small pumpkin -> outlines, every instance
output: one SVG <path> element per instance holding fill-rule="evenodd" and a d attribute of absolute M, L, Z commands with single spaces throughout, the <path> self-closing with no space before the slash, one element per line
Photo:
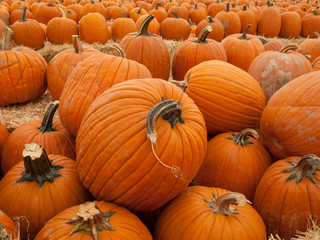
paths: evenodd
<path fill-rule="evenodd" d="M 197 38 L 206 26 L 211 26 L 213 30 L 213 31 L 210 32 L 207 37 L 208 38 L 212 39 L 218 42 L 221 42 L 224 37 L 224 27 L 222 23 L 217 19 L 215 19 L 210 16 L 208 16 L 207 19 L 203 20 L 198 24 L 195 35 L 196 35 Z"/>
<path fill-rule="evenodd" d="M 243 33 L 246 29 L 246 28 L 250 23 L 250 28 L 246 30 L 248 34 L 254 34 L 256 33 L 257 25 L 257 20 L 256 15 L 253 10 L 249 9 L 247 9 L 247 5 L 243 5 L 243 9 L 242 10 L 237 12 L 241 22 L 241 32 Z"/>
<path fill-rule="evenodd" d="M 0 239 L 2 239 L 7 240 L 5 239 L 12 240 L 20 240 L 19 234 L 19 230 L 13 220 L 0 210 Z"/>
<path fill-rule="evenodd" d="M 36 12 L 34 16 L 36 20 L 40 23 L 48 24 L 48 23 L 52 18 L 61 16 L 60 15 L 60 12 L 57 5 L 55 4 L 42 2 L 38 7 Z"/>
<path fill-rule="evenodd" d="M 315 32 L 315 33 L 317 36 L 318 37 L 314 39 L 308 38 L 310 39 L 305 39 L 299 46 L 297 50 L 297 52 L 298 52 L 309 57 L 310 62 L 313 62 L 316 58 L 320 56 L 320 34 L 319 32 Z"/>
<path fill-rule="evenodd" d="M 116 41 L 120 42 L 127 34 L 132 33 L 137 31 L 137 27 L 136 24 L 133 19 L 129 18 L 126 17 L 124 13 L 123 16 L 123 18 L 118 18 L 113 21 L 111 28 L 112 33 L 112 37 L 113 41 Z"/>
<path fill-rule="evenodd" d="M 224 27 L 224 37 L 226 37 L 232 34 L 240 33 L 241 27 L 241 21 L 238 15 L 234 12 L 230 11 L 230 4 L 228 1 L 226 8 L 226 10 L 218 13 L 215 17 L 217 19 L 221 21 Z"/>
<path fill-rule="evenodd" d="M 285 48 L 285 45 L 283 41 L 279 39 L 274 38 L 272 39 L 267 40 L 263 38 L 259 38 L 260 40 L 263 44 L 265 48 L 265 51 L 270 51 L 268 50 L 275 51 L 280 51 L 284 46 Z"/>
<path fill-rule="evenodd" d="M 214 240 L 228 240 L 249 239 L 262 240 L 266 239 L 266 229 L 262 219 L 254 208 L 247 203 L 247 200 L 243 194 L 232 192 L 219 188 L 213 188 L 201 186 L 193 186 L 185 189 L 180 195 L 167 205 L 157 222 L 154 233 L 154 240 L 175 240 L 194 239 L 203 240 L 207 239 Z"/>
<path fill-rule="evenodd" d="M 115 204 L 101 201 L 99 202 L 87 202 L 83 204 L 66 209 L 49 220 L 37 235 L 35 240 L 54 240 L 63 239 L 68 240 L 75 239 L 97 239 L 101 240 L 122 239 L 151 240 L 152 236 L 144 224 L 133 214 L 126 209 Z"/>
<path fill-rule="evenodd" d="M 306 14 L 302 19 L 302 26 L 301 35 L 304 37 L 308 37 L 315 38 L 318 36 L 314 33 L 316 32 L 320 32 L 320 17 L 319 13 L 315 10 L 313 10 L 313 12 L 309 14 Z"/>
<path fill-rule="evenodd" d="M 176 12 L 172 11 L 172 14 L 175 16 L 166 18 L 164 21 L 163 20 L 160 26 L 160 35 L 164 38 L 170 40 L 174 40 L 179 41 L 188 39 L 191 29 L 189 23 L 184 19 L 179 17 Z"/>

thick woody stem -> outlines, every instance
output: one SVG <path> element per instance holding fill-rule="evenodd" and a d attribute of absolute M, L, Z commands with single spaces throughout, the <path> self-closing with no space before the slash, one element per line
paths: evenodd
<path fill-rule="evenodd" d="M 59 101 L 55 101 L 50 103 L 48 108 L 44 116 L 40 127 L 38 127 L 41 133 L 56 131 L 57 131 L 57 129 L 53 127 L 53 118 L 56 111 L 59 105 Z"/>
<path fill-rule="evenodd" d="M 80 42 L 79 37 L 78 35 L 72 35 L 72 42 L 75 52 L 75 53 L 80 54 L 84 51 L 84 50 Z"/>
<path fill-rule="evenodd" d="M 249 141 L 249 136 L 250 136 L 256 139 L 259 139 L 259 134 L 253 129 L 247 128 L 243 130 L 240 133 L 236 134 L 232 134 L 232 137 L 228 137 L 225 139 L 233 140 L 237 146 L 238 145 L 239 145 L 243 147 L 247 146 L 249 144 L 253 144 L 253 142 Z"/>

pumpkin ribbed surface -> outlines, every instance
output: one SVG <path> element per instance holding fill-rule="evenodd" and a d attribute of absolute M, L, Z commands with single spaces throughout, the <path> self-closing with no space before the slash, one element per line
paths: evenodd
<path fill-rule="evenodd" d="M 259 125 L 260 119 L 265 103 L 265 99 L 263 91 L 258 82 L 243 70 L 223 61 L 216 60 L 212 60 L 199 64 L 187 71 L 186 78 L 189 74 L 189 79 L 187 87 L 185 91 L 195 102 L 204 116 L 209 134 L 215 134 L 230 131 L 239 131 L 248 127 L 255 128 Z"/>
<path fill-rule="evenodd" d="M 98 97 L 92 104 L 84 117 L 76 139 L 77 162 L 80 179 L 85 187 L 99 200 L 111 201 L 137 211 L 151 211 L 160 207 L 180 193 L 191 181 L 197 172 L 203 160 L 207 145 L 205 124 L 201 113 L 192 100 L 180 89 L 173 84 L 159 79 L 138 79 L 117 84 Z M 156 154 L 166 166 L 160 163 L 152 152 L 151 143 L 147 137 L 146 120 L 149 110 L 154 106 L 162 102 L 162 97 L 168 100 L 172 99 L 181 103 L 183 123 L 178 122 L 172 129 L 169 122 L 160 118 L 156 124 L 157 138 L 154 148 Z M 172 167 L 181 170 L 174 174 Z"/>

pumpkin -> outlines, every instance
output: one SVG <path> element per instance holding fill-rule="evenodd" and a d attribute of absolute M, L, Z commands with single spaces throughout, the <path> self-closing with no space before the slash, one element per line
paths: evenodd
<path fill-rule="evenodd" d="M 180 5 L 183 3 L 181 2 L 183 1 L 179 0 L 177 5 L 170 7 L 170 9 L 168 11 L 168 17 L 175 17 L 173 13 L 171 12 L 175 12 L 180 18 L 182 18 L 187 21 L 189 20 L 189 13 L 188 9 L 184 6 Z"/>
<path fill-rule="evenodd" d="M 50 3 L 41 3 L 37 9 L 37 10 L 34 16 L 35 16 L 35 18 L 39 23 L 43 23 L 47 25 L 50 20 L 55 17 L 59 17 L 61 13 L 60 12 L 57 6 L 57 5 Z"/>
<path fill-rule="evenodd" d="M 318 57 L 313 61 L 312 66 L 314 70 L 315 71 L 319 71 L 320 69 L 320 56 Z"/>
<path fill-rule="evenodd" d="M 136 7 L 138 8 L 133 8 L 129 13 L 129 18 L 133 19 L 135 23 L 138 19 L 138 18 L 142 16 L 142 15 L 146 15 L 148 14 L 146 10 L 144 9 L 142 8 L 144 7 Z"/>
<path fill-rule="evenodd" d="M 76 22 L 78 22 L 78 18 L 76 12 L 72 10 L 68 9 L 65 11 L 66 18 L 70 19 Z"/>
<path fill-rule="evenodd" d="M 137 31 L 137 27 L 136 24 L 133 19 L 129 18 L 126 18 L 125 14 L 123 14 L 123 18 L 119 18 L 115 19 L 111 26 L 112 36 L 113 41 L 118 41 L 120 42 L 127 34 L 132 33 Z"/>
<path fill-rule="evenodd" d="M 254 208 L 259 212 L 265 223 L 268 234 L 278 234 L 281 238 L 290 239 L 296 236 L 297 231 L 303 232 L 307 231 L 309 221 L 311 216 L 313 221 L 319 221 L 320 217 L 319 210 L 320 204 L 320 193 L 319 188 L 320 176 L 319 172 L 320 160 L 316 155 L 309 154 L 302 157 L 290 157 L 277 161 L 267 169 L 260 182 L 257 188 L 254 199 Z"/>
<path fill-rule="evenodd" d="M 150 14 L 141 24 L 138 32 L 130 34 L 123 38 L 120 44 L 129 59 L 134 60 L 146 66 L 154 78 L 160 78 L 168 81 L 169 76 L 170 66 L 170 60 L 169 51 L 167 46 L 163 39 L 156 35 L 150 34 L 148 30 L 149 23 L 154 19 L 154 16 Z"/>
<path fill-rule="evenodd" d="M 53 99 L 55 100 L 59 100 L 61 94 L 67 79 L 73 70 L 78 64 L 80 62 L 90 56 L 101 52 L 91 47 L 82 47 L 82 46 L 77 35 L 72 36 L 73 49 L 67 49 L 62 51 L 56 55 L 54 57 L 50 62 L 48 66 L 47 74 L 47 78 L 48 88 Z"/>
<path fill-rule="evenodd" d="M 189 14 L 191 21 L 195 23 L 197 25 L 203 20 L 207 18 L 208 14 L 206 8 L 200 6 L 199 8 L 198 3 L 195 3 L 194 8 L 192 8 L 189 10 Z"/>
<path fill-rule="evenodd" d="M 179 88 L 172 83 L 159 79 L 135 79 L 115 85 L 100 95 L 91 105 L 84 117 L 77 135 L 77 160 L 79 176 L 83 184 L 93 195 L 98 200 L 110 201 L 135 211 L 152 211 L 159 208 L 178 195 L 191 181 L 196 174 L 203 160 L 207 142 L 206 139 L 207 135 L 204 120 L 199 110 L 192 100 Z"/>
<path fill-rule="evenodd" d="M 228 240 L 249 239 L 262 240 L 266 239 L 266 229 L 262 219 L 259 215 L 248 203 L 244 195 L 218 188 L 212 188 L 201 186 L 192 186 L 184 190 L 180 195 L 167 205 L 157 222 L 154 233 L 154 240 L 174 240 L 193 239 L 204 240 L 208 239 L 213 240 Z"/>
<path fill-rule="evenodd" d="M 212 18 L 216 18 L 215 17 L 218 13 L 226 10 L 226 4 L 222 1 L 217 0 L 217 1 L 214 2 L 210 4 L 209 5 L 207 9 L 208 13 L 208 15 L 212 17 Z"/>
<path fill-rule="evenodd" d="M 271 156 L 259 140 L 259 135 L 255 130 L 247 128 L 239 132 L 231 132 L 218 134 L 208 142 L 208 146 L 206 156 L 193 182 L 197 185 L 212 187 L 217 187 L 244 194 L 249 201 L 253 201 L 254 194 L 257 186 L 264 172 L 272 163 Z"/>
<path fill-rule="evenodd" d="M 185 19 L 181 18 L 173 11 L 172 10 L 172 14 L 175 16 L 166 18 L 164 21 L 163 20 L 160 26 L 160 35 L 164 38 L 170 40 L 176 40 L 176 41 L 188 39 L 191 29 L 189 24 Z"/>
<path fill-rule="evenodd" d="M 81 13 L 83 8 L 83 6 L 79 4 L 75 4 L 75 3 L 70 5 L 66 8 L 69 9 L 75 12 L 77 16 L 77 21 L 81 21 L 80 20 L 82 17 Z"/>
<path fill-rule="evenodd" d="M 90 44 L 96 43 L 105 44 L 111 37 L 108 30 L 107 23 L 104 17 L 104 16 L 99 13 L 90 13 L 84 16 L 83 16 L 79 22 L 79 34 L 80 40 L 82 40 Z"/>
<path fill-rule="evenodd" d="M 10 25 L 10 13 L 8 12 L 9 11 L 1 8 L 0 9 L 0 18 L 4 23 L 7 27 L 8 26 Z"/>
<path fill-rule="evenodd" d="M 208 33 L 209 35 L 212 30 L 211 26 L 207 26 L 201 33 L 198 38 L 192 38 L 185 41 L 177 48 L 174 54 L 172 64 L 172 73 L 173 79 L 178 80 L 183 80 L 186 73 L 189 69 L 198 64 L 205 61 L 217 59 L 218 60 L 227 61 L 227 56 L 222 44 L 211 39 L 207 39 Z"/>
<path fill-rule="evenodd" d="M 302 156 L 311 152 L 317 155 L 320 155 L 319 143 L 320 127 L 320 122 L 318 121 L 320 112 L 320 102 L 318 94 L 320 87 L 320 71 L 313 71 L 313 72 L 305 74 L 295 79 L 288 83 L 276 92 L 270 99 L 262 115 L 260 127 L 261 127 L 260 131 L 263 143 L 271 153 L 274 156 L 278 159 L 280 159 L 291 156 Z"/>
<path fill-rule="evenodd" d="M 320 32 L 320 16 L 316 10 L 313 10 L 313 13 L 307 14 L 302 18 L 302 26 L 301 35 L 304 37 L 308 37 L 315 38 L 318 36 L 314 33 L 316 32 Z"/>
<path fill-rule="evenodd" d="M 210 16 L 208 16 L 207 19 L 201 21 L 198 25 L 195 34 L 197 38 L 206 26 L 211 26 L 214 31 L 212 31 L 208 34 L 207 38 L 213 39 L 214 40 L 218 42 L 221 42 L 224 37 L 224 27 L 222 23 L 217 19 L 215 19 Z"/>
<path fill-rule="evenodd" d="M 312 67 L 310 61 L 301 54 L 295 51 L 291 51 L 297 49 L 297 45 L 289 45 L 278 52 L 274 51 L 268 51 L 261 53 L 258 57 L 254 59 L 248 71 L 248 73 L 256 79 L 260 84 L 264 90 L 267 101 L 276 91 L 289 82 L 294 79 L 304 74 L 312 71 Z"/>
<path fill-rule="evenodd" d="M 66 15 L 64 11 L 60 8 L 59 9 L 62 15 L 62 17 L 56 17 L 50 20 L 47 25 L 46 31 L 49 42 L 53 43 L 54 44 L 59 44 L 72 43 L 72 35 L 78 35 L 78 24 L 73 20 L 66 18 Z"/>
<path fill-rule="evenodd" d="M 242 32 L 243 33 L 246 29 L 249 24 L 250 26 L 250 28 L 246 30 L 248 34 L 254 34 L 256 33 L 257 25 L 257 20 L 256 15 L 253 10 L 249 9 L 248 11 L 247 6 L 248 5 L 244 5 L 243 8 L 243 10 L 237 12 L 241 22 L 241 28 L 240 32 Z"/>
<path fill-rule="evenodd" d="M 75 160 L 75 142 L 72 136 L 62 125 L 59 119 L 53 119 L 54 114 L 58 106 L 58 101 L 49 104 L 48 108 L 42 120 L 43 121 L 37 120 L 31 121 L 23 124 L 14 130 L 10 135 L 5 143 L 2 153 L 2 171 L 4 175 L 15 165 L 23 160 L 22 155 L 23 150 L 25 144 L 32 143 L 37 143 L 45 147 L 48 154 L 64 155 Z"/>
<path fill-rule="evenodd" d="M 32 19 L 27 19 L 25 18 L 26 10 L 26 6 L 23 10 L 22 15 L 20 21 L 15 22 L 12 26 L 12 30 L 14 33 L 14 40 L 17 45 L 23 45 L 27 47 L 38 49 L 44 46 L 44 43 L 46 38 L 46 34 L 45 32 L 37 21 Z"/>
<path fill-rule="evenodd" d="M 149 14 L 151 14 L 156 18 L 160 25 L 168 16 L 168 15 L 166 11 L 163 7 L 160 7 L 161 5 L 160 1 L 159 4 L 157 4 L 155 8 L 149 11 Z"/>
<path fill-rule="evenodd" d="M 234 34 L 230 35 L 223 39 L 221 43 L 225 50 L 227 55 L 228 61 L 230 63 L 246 71 L 248 71 L 251 64 L 257 56 L 265 50 L 263 45 L 259 39 L 255 36 L 247 33 L 247 31 L 251 25 L 248 25 L 242 34 Z"/>
<path fill-rule="evenodd" d="M 150 71 L 143 65 L 135 61 L 129 60 L 124 57 L 114 56 L 100 53 L 102 55 L 94 55 L 87 58 L 80 62 L 70 75 L 67 80 L 59 100 L 60 100 L 59 114 L 62 122 L 66 129 L 75 136 L 80 126 L 83 116 L 93 101 L 106 90 L 114 85 L 127 80 L 138 78 L 147 78 L 151 77 Z M 81 102 L 81 106 L 78 106 L 79 102 Z"/>
<path fill-rule="evenodd" d="M 23 10 L 21 9 L 17 9 L 13 11 L 10 15 L 10 23 L 12 26 L 15 22 L 20 20 L 22 16 L 23 12 Z M 25 19 L 32 19 L 34 18 L 32 13 L 28 10 L 26 10 L 25 15 Z M 27 9 L 25 6 L 23 9 L 25 8 Z M 21 7 L 23 7 L 22 5 Z"/>
<path fill-rule="evenodd" d="M 227 4 L 226 11 L 219 12 L 215 17 L 217 19 L 221 21 L 224 27 L 224 37 L 228 36 L 232 34 L 240 33 L 241 27 L 241 21 L 239 17 L 236 13 L 229 10 L 230 8 L 230 3 L 228 2 Z"/>
<path fill-rule="evenodd" d="M 0 86 L 0 106 L 6 106 L 11 104 L 27 102 L 40 96 L 46 91 L 46 80 L 45 75 L 47 67 L 47 64 L 43 57 L 37 52 L 31 49 L 25 48 L 18 50 L 12 50 L 13 33 L 9 28 L 5 28 L 1 36 L 0 45 L 0 73 L 1 77 Z"/>
<path fill-rule="evenodd" d="M 260 40 L 263 44 L 265 48 L 265 51 L 271 50 L 272 51 L 280 51 L 284 46 L 285 48 L 285 45 L 283 41 L 279 39 L 274 38 L 269 40 L 267 40 L 263 38 L 259 38 Z"/>
<path fill-rule="evenodd" d="M 265 97 L 263 91 L 258 82 L 245 71 L 226 62 L 218 60 L 211 60 L 199 64 L 190 69 L 185 76 L 185 82 L 183 83 L 185 91 L 195 102 L 205 117 L 207 129 L 209 134 L 213 135 L 224 132 L 236 131 L 240 131 L 246 128 L 256 128 L 259 124 L 261 115 L 265 105 Z"/>
<path fill-rule="evenodd" d="M 281 14 L 281 29 L 279 35 L 280 37 L 285 38 L 295 38 L 300 36 L 300 34 L 302 27 L 302 23 L 301 18 L 298 13 L 294 12 L 285 12 Z"/>
<path fill-rule="evenodd" d="M 267 1 L 268 5 L 261 10 L 258 21 L 257 30 L 258 35 L 261 35 L 265 37 L 272 38 L 278 36 L 281 30 L 281 16 L 280 9 L 277 7 L 273 7 L 269 0 Z"/>
<path fill-rule="evenodd" d="M 110 9 L 110 11 L 107 16 L 109 20 L 112 19 L 121 18 L 123 13 L 127 18 L 129 15 L 129 10 L 125 7 L 120 4 L 117 6 L 115 6 Z"/>
<path fill-rule="evenodd" d="M 92 0 L 87 4 L 82 7 L 81 12 L 81 17 L 85 16 L 86 15 L 89 13 L 99 13 L 104 16 L 105 16 L 105 9 L 101 2 L 96 2 Z"/>
<path fill-rule="evenodd" d="M 19 233 L 19 231 L 17 227 L 11 218 L 6 215 L 5 213 L 0 210 L 0 238 L 6 240 L 4 239 L 13 240 L 20 240 Z"/>
<path fill-rule="evenodd" d="M 67 240 L 72 239 L 97 239 L 101 240 L 122 239 L 151 240 L 152 236 L 144 224 L 139 219 L 139 218 L 124 208 L 112 203 L 105 202 L 99 201 L 101 202 L 87 202 L 78 206 L 74 206 L 66 209 L 49 220 L 37 235 L 35 240 L 54 240 L 63 239 Z"/>
<path fill-rule="evenodd" d="M 319 37 L 315 39 L 305 39 L 299 46 L 297 50 L 297 52 L 298 52 L 309 57 L 310 62 L 313 62 L 316 58 L 320 56 L 320 33 L 316 32 L 315 34 Z"/>
<path fill-rule="evenodd" d="M 91 196 L 83 187 L 80 182 L 77 174 L 75 161 L 66 157 L 59 155 L 47 155 L 44 149 L 37 143 L 26 144 L 22 154 L 24 161 L 17 164 L 6 174 L 0 182 L 0 192 L 1 196 L 0 203 L 0 207 L 9 217 L 24 216 L 20 220 L 21 239 L 28 239 L 28 234 L 32 240 L 47 221 L 66 208 L 91 200 Z"/>

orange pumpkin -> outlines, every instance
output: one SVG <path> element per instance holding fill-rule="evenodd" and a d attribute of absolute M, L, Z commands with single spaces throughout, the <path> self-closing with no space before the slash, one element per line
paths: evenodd
<path fill-rule="evenodd" d="M 194 239 L 203 240 L 207 239 L 214 240 L 230 240 L 249 239 L 262 240 L 266 239 L 266 229 L 262 219 L 254 208 L 249 205 L 244 195 L 217 188 L 212 188 L 200 186 L 193 186 L 185 189 L 180 195 L 167 205 L 157 222 L 154 233 L 154 240 L 177 240 Z"/>
<path fill-rule="evenodd" d="M 319 100 L 320 78 L 320 71 L 313 71 L 313 72 L 305 74 L 295 79 L 288 83 L 280 89 L 272 96 L 263 112 L 260 124 L 261 128 L 260 132 L 262 137 L 262 141 L 272 155 L 279 159 L 291 156 L 302 156 L 306 154 L 313 153 L 320 156 L 319 141 L 319 132 L 320 122 L 318 121 L 320 112 Z"/>
<path fill-rule="evenodd" d="M 53 99 L 59 100 L 61 94 L 67 79 L 73 70 L 81 61 L 94 54 L 100 53 L 100 51 L 90 47 L 82 47 L 82 46 L 77 35 L 73 36 L 72 35 L 73 49 L 67 49 L 62 51 L 56 55 L 50 62 L 48 66 L 47 75 L 46 73 L 47 78 L 48 88 Z"/>
<path fill-rule="evenodd" d="M 300 33 L 302 28 L 302 24 L 301 17 L 295 12 L 285 12 L 281 14 L 281 29 L 279 35 L 280 37 L 285 38 L 295 38 L 300 36 Z"/>
<path fill-rule="evenodd" d="M 17 9 L 13 11 L 10 15 L 10 23 L 12 26 L 15 22 L 20 20 L 21 18 L 24 10 L 21 10 L 23 9 Z M 32 19 L 34 18 L 32 13 L 28 10 L 25 10 L 26 12 L 24 13 L 25 15 L 25 19 Z M 26 6 L 25 8 L 27 9 Z"/>
<path fill-rule="evenodd" d="M 320 56 L 318 57 L 313 61 L 312 66 L 314 70 L 315 71 L 319 71 L 320 69 Z"/>
<path fill-rule="evenodd" d="M 127 35 L 120 43 L 120 45 L 123 49 L 129 59 L 134 60 L 146 66 L 149 70 L 154 78 L 160 78 L 168 81 L 169 76 L 170 66 L 170 59 L 168 47 L 162 38 L 156 35 L 150 34 L 148 30 L 149 23 L 154 19 L 154 15 L 149 15 L 140 25 L 139 32 Z"/>
<path fill-rule="evenodd" d="M 249 201 L 253 201 L 254 194 L 261 178 L 266 169 L 272 164 L 271 156 L 258 139 L 259 137 L 258 133 L 252 129 L 245 129 L 240 132 L 231 132 L 218 134 L 208 142 L 208 147 L 205 159 L 193 182 L 197 185 L 212 187 L 217 187 L 227 189 L 244 194 Z"/>
<path fill-rule="evenodd" d="M 19 233 L 19 231 L 17 227 L 11 218 L 6 215 L 5 213 L 0 210 L 0 236 L 2 239 L 15 240 L 20 240 Z"/>
<path fill-rule="evenodd" d="M 320 56 L 320 33 L 316 32 L 315 34 L 319 37 L 315 39 L 305 39 L 299 46 L 297 50 L 297 52 L 298 52 L 309 57 L 310 62 L 313 62 L 316 58 Z"/>
<path fill-rule="evenodd" d="M 240 33 L 241 27 L 241 21 L 239 17 L 236 13 L 229 10 L 230 8 L 230 4 L 228 1 L 227 5 L 226 10 L 218 13 L 215 17 L 217 19 L 221 21 L 224 27 L 224 37 L 228 36 L 232 34 Z"/>
<path fill-rule="evenodd" d="M 191 21 L 195 23 L 197 25 L 203 20 L 207 18 L 208 14 L 206 9 L 204 7 L 198 6 L 198 3 L 195 3 L 194 7 L 189 10 L 189 14 Z"/>
<path fill-rule="evenodd" d="M 255 128 L 259 125 L 262 112 L 265 106 L 265 97 L 263 91 L 258 82 L 245 71 L 226 62 L 217 60 L 211 60 L 199 64 L 190 69 L 185 76 L 185 91 L 195 102 L 205 117 L 208 133 L 214 135 L 223 132 L 236 131 L 240 131 L 245 128 Z"/>
<path fill-rule="evenodd" d="M 316 32 L 320 32 L 320 16 L 316 10 L 313 10 L 313 13 L 307 14 L 302 18 L 302 28 L 301 35 L 304 37 L 308 37 L 315 38 L 318 36 L 314 33 Z"/>
<path fill-rule="evenodd" d="M 149 25 L 147 29 L 147 31 L 151 34 L 159 35 L 160 27 L 160 25 L 156 18 L 153 18 L 149 23 Z M 149 15 L 142 15 L 141 18 L 140 16 L 136 22 L 137 29 L 140 29 L 141 26 L 144 21 L 148 16 Z"/>
<path fill-rule="evenodd" d="M 180 40 L 185 40 L 189 37 L 191 29 L 189 24 L 185 19 L 181 18 L 179 18 L 177 14 L 173 10 L 172 13 L 175 16 L 166 18 L 164 21 L 163 20 L 160 26 L 160 32 L 162 37 L 166 39 L 179 41 Z"/>
<path fill-rule="evenodd" d="M 274 38 L 269 40 L 267 40 L 263 38 L 259 38 L 260 40 L 263 44 L 265 48 L 265 51 L 271 50 L 272 51 L 280 51 L 285 45 L 283 41 L 279 39 Z"/>
<path fill-rule="evenodd" d="M 37 52 L 31 49 L 23 48 L 17 51 L 13 50 L 12 49 L 13 32 L 9 28 L 5 28 L 1 37 L 0 49 L 3 49 L 0 53 L 0 73 L 1 77 L 0 86 L 0 106 L 6 106 L 11 104 L 27 102 L 40 96 L 44 93 L 47 88 L 45 74 L 46 74 L 47 64 L 43 57 Z"/>
<path fill-rule="evenodd" d="M 241 28 L 240 32 L 242 32 L 243 33 L 248 25 L 250 24 L 251 27 L 247 30 L 247 33 L 250 34 L 254 34 L 256 33 L 257 25 L 257 20 L 256 15 L 253 10 L 249 9 L 248 10 L 246 5 L 244 5 L 242 11 L 238 11 L 237 13 L 240 19 L 241 23 Z"/>
<path fill-rule="evenodd" d="M 0 207 L 9 217 L 20 216 L 24 216 L 24 218 L 20 218 L 21 239 L 28 239 L 28 234 L 32 240 L 47 221 L 66 208 L 85 202 L 91 199 L 90 194 L 84 189 L 79 180 L 77 173 L 75 161 L 66 157 L 58 155 L 47 155 L 43 148 L 37 144 L 34 143 L 26 145 L 22 154 L 24 161 L 17 164 L 8 172 L 0 182 Z"/>
<path fill-rule="evenodd" d="M 269 0 L 268 1 L 268 6 L 264 7 L 261 11 L 259 15 L 257 30 L 257 33 L 262 36 L 272 38 L 278 36 L 281 30 L 281 16 L 280 9 L 277 7 L 273 7 Z"/>
<path fill-rule="evenodd" d="M 52 18 L 61 16 L 60 15 L 60 12 L 57 6 L 51 3 L 41 3 L 37 9 L 37 10 L 34 16 L 35 16 L 35 19 L 40 23 L 48 24 L 48 23 Z"/>
<path fill-rule="evenodd" d="M 179 88 L 173 84 L 161 79 L 136 79 L 117 84 L 100 95 L 91 105 L 84 117 L 77 136 L 77 161 L 80 179 L 85 187 L 99 200 L 111 201 L 136 211 L 152 211 L 162 206 L 175 197 L 189 184 L 197 172 L 203 160 L 207 142 L 207 136 L 204 119 L 194 102 Z"/>
<path fill-rule="evenodd" d="M 224 37 L 224 27 L 222 23 L 217 19 L 208 16 L 207 19 L 201 21 L 198 25 L 196 31 L 196 37 L 198 37 L 202 31 L 206 26 L 211 26 L 213 30 L 208 34 L 207 38 L 209 38 L 219 42 L 221 42 Z"/>
<path fill-rule="evenodd" d="M 68 208 L 49 220 L 37 235 L 35 240 L 56 240 L 63 239 L 68 240 L 75 239 L 97 239 L 101 240 L 116 239 L 126 239 L 147 240 L 151 240 L 152 236 L 144 224 L 133 214 L 126 209 L 115 204 L 106 202 L 87 202 L 84 204 Z"/>

